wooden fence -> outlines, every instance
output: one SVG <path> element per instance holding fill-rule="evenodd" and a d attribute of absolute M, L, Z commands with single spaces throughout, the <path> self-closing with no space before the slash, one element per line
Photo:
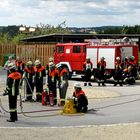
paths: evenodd
<path fill-rule="evenodd" d="M 25 62 L 29 61 L 30 60 L 34 62 L 35 60 L 39 59 L 43 65 L 46 65 L 49 61 L 49 57 L 53 57 L 54 50 L 55 44 L 19 44 L 21 45 L 17 45 L 16 48 L 16 56 L 19 56 L 23 58 Z"/>
<path fill-rule="evenodd" d="M 16 54 L 16 46 L 12 44 L 6 44 L 8 45 L 0 44 L 0 66 L 4 65 L 4 56 L 10 54 Z"/>
<path fill-rule="evenodd" d="M 15 46 L 15 45 L 10 44 L 6 45 L 1 45 L 0 43 L 0 65 L 4 65 L 4 56 L 8 54 L 15 54 L 15 55 L 23 58 L 25 62 L 29 61 L 30 60 L 34 62 L 35 60 L 39 59 L 43 65 L 46 65 L 49 61 L 49 57 L 53 57 L 54 50 L 55 44 L 20 44 Z"/>

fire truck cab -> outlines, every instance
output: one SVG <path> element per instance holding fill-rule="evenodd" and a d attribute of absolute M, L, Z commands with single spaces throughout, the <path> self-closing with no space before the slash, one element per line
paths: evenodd
<path fill-rule="evenodd" d="M 101 59 L 99 58 L 104 57 L 106 61 L 107 64 L 106 69 L 108 70 L 112 70 L 116 67 L 115 66 L 116 57 L 120 57 L 123 62 L 126 56 L 127 57 L 134 56 L 136 61 L 138 62 L 138 45 L 134 44 L 133 45 L 131 44 L 126 43 L 122 44 L 103 45 L 102 44 L 98 45 L 91 45 L 88 43 L 58 43 L 56 46 L 54 56 L 54 60 L 55 64 L 61 63 L 63 65 L 67 68 L 70 74 L 69 74 L 71 77 L 72 73 L 81 74 L 83 73 L 83 64 L 86 60 L 87 55 L 89 57 L 93 63 L 93 69 L 96 70 L 97 68 L 97 62 Z"/>

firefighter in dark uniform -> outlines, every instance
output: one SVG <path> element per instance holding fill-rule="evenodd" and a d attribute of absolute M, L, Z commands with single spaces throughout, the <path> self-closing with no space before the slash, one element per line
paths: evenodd
<path fill-rule="evenodd" d="M 92 70 L 93 65 L 92 62 L 91 62 L 89 57 L 87 57 L 86 60 L 83 65 L 84 73 L 84 79 L 85 81 L 84 86 L 87 86 L 87 82 L 89 86 L 92 86 L 90 80 L 91 80 Z"/>
<path fill-rule="evenodd" d="M 68 73 L 67 69 L 62 66 L 61 64 L 57 64 L 56 67 L 58 71 L 58 77 L 59 81 L 58 79 L 59 83 L 59 89 L 61 104 L 59 105 L 64 106 L 65 104 L 65 99 L 68 86 Z"/>
<path fill-rule="evenodd" d="M 32 101 L 33 92 L 34 88 L 33 77 L 34 79 L 34 74 L 35 74 L 32 61 L 28 61 L 27 63 L 27 67 L 25 69 L 25 77 L 23 75 L 23 78 L 25 78 L 26 85 L 26 100 L 24 101 Z"/>
<path fill-rule="evenodd" d="M 114 76 L 114 86 L 117 86 L 118 83 L 120 86 L 123 86 L 123 76 L 122 78 L 123 70 L 122 65 L 120 57 L 116 57 L 115 67 Z"/>
<path fill-rule="evenodd" d="M 135 57 L 133 56 L 132 55 L 129 59 L 129 66 L 131 66 L 131 69 L 132 75 L 136 80 L 137 76 L 137 62 L 135 61 Z"/>
<path fill-rule="evenodd" d="M 106 79 L 105 76 L 106 62 L 104 57 L 101 57 L 100 61 L 97 63 L 98 79 L 98 85 L 99 87 L 101 82 L 103 87 L 104 86 L 106 85 L 104 84 Z"/>
<path fill-rule="evenodd" d="M 46 76 L 46 74 L 45 67 L 41 65 L 40 61 L 38 60 L 36 60 L 35 63 L 34 72 L 35 70 L 34 82 L 36 89 L 36 101 L 42 102 L 41 101 L 43 89 L 43 78 L 47 77 Z"/>
<path fill-rule="evenodd" d="M 55 64 L 54 66 L 53 62 L 51 62 L 49 63 L 49 67 L 48 82 L 49 92 L 52 92 L 54 96 L 54 105 L 58 104 L 57 103 L 57 84 L 58 76 L 58 72 L 55 68 Z"/>
<path fill-rule="evenodd" d="M 126 78 L 124 78 L 124 83 L 127 84 L 131 85 L 135 84 L 135 78 L 133 76 L 132 68 L 131 64 L 128 68 L 124 69 L 124 74 L 122 75 Z"/>
<path fill-rule="evenodd" d="M 23 75 L 25 67 L 25 64 L 23 60 L 19 57 L 17 57 L 16 61 L 15 61 L 17 69 L 18 72 L 22 75 Z"/>
<path fill-rule="evenodd" d="M 75 92 L 74 90 L 73 94 L 75 105 L 75 109 L 76 107 L 77 112 L 81 112 L 86 113 L 88 109 L 88 100 L 86 96 L 84 91 L 82 89 L 80 84 L 79 83 L 75 83 L 74 86 Z"/>
<path fill-rule="evenodd" d="M 15 63 L 10 63 L 8 66 L 9 70 L 9 74 L 7 80 L 7 86 L 6 91 L 8 95 L 9 101 L 10 117 L 10 119 L 6 121 L 10 122 L 14 122 L 18 120 L 17 113 L 17 97 L 19 93 L 19 84 L 21 79 L 21 75 L 20 73 L 16 71 L 16 67 Z"/>

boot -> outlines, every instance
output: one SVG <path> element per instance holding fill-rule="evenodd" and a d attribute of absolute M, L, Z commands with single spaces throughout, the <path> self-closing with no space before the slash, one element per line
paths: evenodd
<path fill-rule="evenodd" d="M 92 86 L 91 83 L 88 83 L 89 86 Z"/>
<path fill-rule="evenodd" d="M 87 83 L 85 81 L 84 86 L 87 86 Z"/>

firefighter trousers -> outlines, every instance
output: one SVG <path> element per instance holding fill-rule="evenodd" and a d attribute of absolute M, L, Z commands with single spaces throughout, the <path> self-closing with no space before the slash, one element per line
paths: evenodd
<path fill-rule="evenodd" d="M 59 90 L 60 94 L 61 105 L 64 105 L 65 103 L 65 99 L 68 86 L 68 82 L 66 82 L 62 87 L 61 86 Z"/>
<path fill-rule="evenodd" d="M 32 96 L 34 88 L 34 83 L 33 85 L 32 81 L 29 81 L 27 78 L 28 82 L 28 84 L 26 81 L 26 92 L 27 96 L 26 94 L 27 98 L 25 99 L 29 100 L 32 100 Z"/>
<path fill-rule="evenodd" d="M 35 87 L 36 85 L 36 101 L 37 101 L 41 102 L 42 98 L 43 86 L 43 78 L 41 79 L 37 82 L 36 81 Z"/>
<path fill-rule="evenodd" d="M 9 100 L 9 104 L 10 116 L 10 120 L 18 121 L 16 120 L 18 120 L 17 113 L 17 95 L 14 96 L 10 95 L 8 96 Z"/>

